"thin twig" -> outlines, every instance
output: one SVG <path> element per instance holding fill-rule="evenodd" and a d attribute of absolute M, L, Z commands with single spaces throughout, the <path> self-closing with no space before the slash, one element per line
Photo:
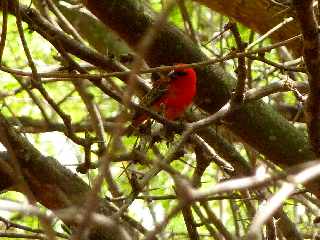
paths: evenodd
<path fill-rule="evenodd" d="M 2 24 L 2 28 L 0 44 L 0 66 L 2 62 L 3 53 L 5 46 L 7 32 L 8 16 L 8 0 L 3 0 L 2 3 L 2 13 L 3 17 Z"/>
<path fill-rule="evenodd" d="M 224 237 L 227 240 L 235 240 L 235 237 L 231 234 L 220 220 L 214 213 L 210 208 L 207 202 L 203 201 L 202 200 L 201 205 L 205 210 L 208 216 L 209 221 L 215 225 L 215 226 L 218 230 Z"/>
<path fill-rule="evenodd" d="M 232 97 L 232 103 L 240 104 L 243 102 L 245 89 L 246 83 L 247 74 L 245 57 L 241 55 L 238 59 L 238 65 L 236 70 L 237 78 L 237 82 L 236 87 L 234 93 Z M 231 27 L 230 29 L 234 36 L 237 47 L 238 52 L 243 52 L 245 49 L 245 43 L 241 41 L 241 36 L 238 30 L 236 23 L 231 23 Z"/>
<path fill-rule="evenodd" d="M 47 3 L 50 9 L 56 16 L 61 23 L 62 27 L 70 33 L 74 38 L 75 39 L 83 44 L 85 42 L 80 35 L 75 29 L 72 25 L 61 12 L 59 9 L 52 0 L 46 0 Z"/>
<path fill-rule="evenodd" d="M 157 234 L 158 234 L 162 231 L 172 218 L 176 216 L 181 210 L 184 206 L 182 203 L 179 203 L 178 205 L 173 208 L 169 214 L 165 217 L 163 221 L 155 226 L 153 230 L 148 233 L 143 240 L 153 240 Z"/>
<path fill-rule="evenodd" d="M 22 25 L 22 21 L 21 17 L 20 8 L 18 2 L 16 1 L 16 21 L 19 34 L 23 47 L 26 56 L 28 60 L 29 65 L 32 71 L 32 76 L 31 81 L 34 87 L 37 88 L 42 95 L 45 99 L 50 105 L 58 114 L 66 125 L 66 130 L 67 130 L 65 134 L 76 143 L 81 145 L 83 146 L 87 146 L 92 144 L 91 142 L 85 139 L 81 139 L 80 137 L 76 136 L 72 130 L 71 119 L 71 117 L 63 112 L 60 108 L 50 96 L 43 86 L 41 84 L 41 76 L 39 76 L 36 66 L 33 60 L 24 35 L 24 31 Z"/>
<path fill-rule="evenodd" d="M 186 27 L 187 26 L 188 26 L 187 30 L 188 29 L 190 33 L 190 37 L 195 44 L 197 44 L 198 43 L 197 36 L 194 29 L 189 13 L 184 0 L 177 0 L 178 5 L 182 16 Z"/>
<path fill-rule="evenodd" d="M 28 232 L 37 233 L 43 234 L 44 232 L 43 230 L 39 229 L 30 228 L 30 227 L 15 223 L 4 218 L 0 216 L 0 221 L 4 222 L 6 226 L 6 229 L 15 228 L 23 230 Z M 65 234 L 57 232 L 54 233 L 59 237 L 63 238 L 68 239 L 68 236 Z"/>
<path fill-rule="evenodd" d="M 286 18 L 280 23 L 271 29 L 261 36 L 256 40 L 250 44 L 248 45 L 246 49 L 248 50 L 255 46 L 256 45 L 261 42 L 272 34 L 276 31 L 280 29 L 287 24 L 293 21 L 295 19 L 292 17 L 288 17 L 290 18 Z"/>
<path fill-rule="evenodd" d="M 293 194 L 295 190 L 298 185 L 306 183 L 320 175 L 320 165 L 318 160 L 310 166 L 296 174 L 289 177 L 287 177 L 288 182 L 283 183 L 281 189 L 269 199 L 265 205 L 261 207 L 252 221 L 252 224 L 248 232 L 247 239 L 255 239 L 261 227 L 275 212 L 291 194 Z"/>

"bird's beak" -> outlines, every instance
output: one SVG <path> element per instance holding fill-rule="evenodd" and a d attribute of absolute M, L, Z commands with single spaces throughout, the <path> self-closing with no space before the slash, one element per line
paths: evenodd
<path fill-rule="evenodd" d="M 172 79 L 175 79 L 176 77 L 177 76 L 175 71 L 172 71 L 168 73 L 168 77 Z"/>

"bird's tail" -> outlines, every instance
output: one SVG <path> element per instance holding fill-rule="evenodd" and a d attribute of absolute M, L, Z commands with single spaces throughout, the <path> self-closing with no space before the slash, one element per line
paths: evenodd
<path fill-rule="evenodd" d="M 130 125 L 123 131 L 123 135 L 130 136 L 132 135 L 134 131 L 138 129 L 138 128 L 144 121 L 148 119 L 148 115 L 143 113 L 133 117 L 131 125 Z"/>
<path fill-rule="evenodd" d="M 132 124 L 133 126 L 137 128 L 140 125 L 146 120 L 148 119 L 148 115 L 144 113 L 140 114 L 139 114 L 133 117 Z"/>

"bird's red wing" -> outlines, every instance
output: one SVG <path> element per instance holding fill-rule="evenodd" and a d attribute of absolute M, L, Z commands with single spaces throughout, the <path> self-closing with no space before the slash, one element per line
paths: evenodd
<path fill-rule="evenodd" d="M 168 82 L 159 82 L 142 98 L 141 103 L 141 105 L 145 107 L 149 108 L 152 106 L 164 96 L 168 91 Z M 147 114 L 140 111 L 136 111 L 133 117 L 133 125 L 137 126 L 148 118 L 148 116 Z M 152 109 L 150 110 L 159 111 L 159 109 L 158 109 Z"/>
<path fill-rule="evenodd" d="M 168 83 L 161 83 L 153 88 L 143 97 L 142 102 L 143 106 L 148 107 L 152 106 L 152 105 L 168 92 Z"/>

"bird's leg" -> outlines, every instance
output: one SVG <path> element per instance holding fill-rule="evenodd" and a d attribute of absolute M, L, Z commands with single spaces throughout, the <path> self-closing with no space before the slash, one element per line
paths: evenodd
<path fill-rule="evenodd" d="M 151 127 L 152 123 L 150 119 L 148 119 L 146 123 L 139 126 L 138 128 L 139 134 L 143 135 L 144 136 L 150 136 L 151 134 Z"/>
<path fill-rule="evenodd" d="M 169 126 L 165 126 L 164 129 L 164 135 L 163 133 L 164 138 L 168 139 L 169 142 L 172 142 L 173 141 L 174 133 L 173 129 Z M 160 109 L 159 113 L 163 116 L 165 116 L 166 111 L 166 107 L 164 103 L 160 104 Z"/>
<path fill-rule="evenodd" d="M 160 109 L 159 113 L 163 116 L 165 117 L 165 113 L 166 107 L 164 103 L 161 103 L 160 105 Z"/>
<path fill-rule="evenodd" d="M 139 127 L 139 132 L 141 136 L 140 135 L 140 140 L 136 147 L 135 148 L 140 151 L 147 152 L 149 148 L 148 149 L 147 142 L 151 141 L 150 140 L 151 132 L 151 128 L 152 122 L 149 120 L 147 120 L 147 122 Z"/>
<path fill-rule="evenodd" d="M 181 118 L 179 118 L 177 122 L 179 126 L 178 125 L 178 129 L 175 129 L 175 132 L 179 133 L 177 134 L 182 134 L 182 132 L 186 129 L 186 125 L 184 120 Z"/>
<path fill-rule="evenodd" d="M 168 142 L 173 142 L 175 133 L 175 129 L 173 129 L 169 124 L 168 126 L 164 126 L 164 138 L 167 139 Z"/>

